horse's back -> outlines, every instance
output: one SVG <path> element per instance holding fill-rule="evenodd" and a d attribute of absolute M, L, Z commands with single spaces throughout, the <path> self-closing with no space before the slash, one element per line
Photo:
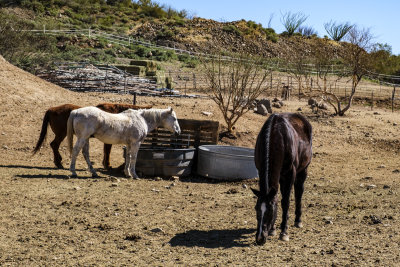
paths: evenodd
<path fill-rule="evenodd" d="M 120 113 L 127 110 L 128 109 L 132 109 L 136 110 L 139 109 L 148 109 L 152 107 L 152 105 L 137 105 L 118 103 L 102 103 L 95 106 L 97 107 L 104 111 L 111 113 Z"/>
<path fill-rule="evenodd" d="M 290 123 L 290 126 L 294 129 L 297 134 L 303 141 L 311 143 L 312 137 L 312 127 L 310 123 L 308 121 L 303 115 L 296 113 L 284 113 L 283 112 L 282 117 L 287 119 Z"/>
<path fill-rule="evenodd" d="M 312 157 L 312 126 L 305 117 L 300 114 L 296 113 L 285 113 L 281 116 L 289 122 L 287 125 L 292 132 L 291 134 L 288 134 L 288 139 L 286 143 L 287 148 L 287 153 L 290 154 L 293 163 L 296 167 L 297 171 L 300 171 L 307 167 L 311 161 Z"/>
<path fill-rule="evenodd" d="M 262 144 L 263 140 L 268 139 L 269 147 L 271 151 L 271 161 L 279 161 L 284 159 L 297 167 L 303 168 L 310 163 L 312 155 L 312 126 L 305 117 L 300 114 L 294 113 L 281 113 L 272 115 L 265 123 L 257 139 L 256 147 L 255 151 L 256 165 L 260 166 L 262 164 L 261 157 L 267 148 Z M 271 129 L 269 133 L 268 132 L 269 126 Z"/>

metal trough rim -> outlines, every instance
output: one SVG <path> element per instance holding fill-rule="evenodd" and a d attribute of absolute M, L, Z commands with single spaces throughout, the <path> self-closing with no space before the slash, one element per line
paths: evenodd
<path fill-rule="evenodd" d="M 201 145 L 203 146 L 199 146 L 199 150 L 202 150 L 203 152 L 221 155 L 226 156 L 230 156 L 246 158 L 253 158 L 255 154 L 251 155 L 245 155 L 228 153 L 213 151 L 207 148 L 232 148 L 242 150 L 248 150 L 249 152 L 251 151 L 254 153 L 254 149 L 245 147 L 234 146 L 224 145 Z"/>

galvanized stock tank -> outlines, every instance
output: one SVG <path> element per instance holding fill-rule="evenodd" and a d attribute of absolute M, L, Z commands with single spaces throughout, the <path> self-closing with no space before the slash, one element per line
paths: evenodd
<path fill-rule="evenodd" d="M 202 176 L 222 180 L 237 180 L 250 179 L 258 177 L 258 173 L 254 161 L 254 149 L 242 147 L 213 145 L 202 145 L 204 146 L 199 146 L 198 151 L 197 173 Z"/>
<path fill-rule="evenodd" d="M 193 163 L 193 159 L 195 154 L 196 148 L 175 149 L 161 148 L 140 148 L 138 153 L 136 165 L 136 171 L 141 174 L 147 176 L 156 176 L 165 177 L 178 176 L 182 177 L 190 175 Z"/>

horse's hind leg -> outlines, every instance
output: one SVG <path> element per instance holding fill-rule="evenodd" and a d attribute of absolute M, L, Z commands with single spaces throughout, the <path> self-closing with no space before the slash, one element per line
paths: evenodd
<path fill-rule="evenodd" d="M 83 147 L 83 151 L 82 149 L 83 155 L 87 163 L 89 169 L 92 174 L 93 179 L 94 178 L 97 178 L 98 176 L 92 165 L 91 160 L 90 162 L 89 149 L 89 139 L 87 139 Z"/>
<path fill-rule="evenodd" d="M 110 156 L 112 145 L 110 144 L 104 144 L 104 148 L 103 151 L 104 153 L 103 158 L 103 162 L 102 162 L 104 169 L 108 170 L 111 169 L 110 160 Z"/>
<path fill-rule="evenodd" d="M 71 158 L 70 171 L 72 172 L 71 177 L 77 177 L 77 175 L 75 169 L 76 159 L 80 151 L 85 144 L 86 140 L 84 139 L 78 139 L 76 142 L 75 146 L 74 146 L 72 151 Z"/>
<path fill-rule="evenodd" d="M 62 157 L 60 153 L 59 152 L 59 148 L 62 141 L 64 140 L 65 136 L 60 135 L 56 135 L 54 139 L 50 144 L 51 147 L 53 151 L 54 159 L 54 164 L 55 164 L 57 168 L 63 169 L 64 168 L 61 162 L 62 162 Z"/>
<path fill-rule="evenodd" d="M 298 173 L 294 184 L 295 202 L 295 227 L 301 228 L 303 227 L 301 219 L 302 211 L 302 197 L 304 190 L 304 183 L 307 176 L 307 169 L 304 170 Z"/>

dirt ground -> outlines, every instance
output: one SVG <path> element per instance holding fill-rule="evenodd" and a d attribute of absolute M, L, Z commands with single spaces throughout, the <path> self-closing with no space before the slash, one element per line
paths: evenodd
<path fill-rule="evenodd" d="M 292 198 L 290 217 L 289 242 L 284 242 L 273 236 L 264 246 L 255 246 L 256 217 L 254 208 L 255 200 L 250 189 L 259 187 L 256 179 L 236 182 L 218 182 L 195 176 L 175 180 L 157 179 L 128 180 L 115 170 L 108 172 L 101 169 L 102 143 L 91 139 L 91 158 L 101 177 L 92 180 L 82 156 L 77 157 L 78 179 L 68 179 L 69 170 L 54 168 L 49 143 L 52 139 L 51 129 L 43 148 L 33 157 L 31 152 L 38 138 L 44 113 L 48 107 L 66 103 L 93 105 L 103 102 L 132 102 L 131 97 L 111 94 L 81 94 L 68 91 L 44 81 L 12 66 L 0 59 L 0 266 L 167 266 L 175 265 L 240 266 L 394 266 L 400 263 L 400 223 L 399 204 L 400 168 L 399 163 L 400 141 L 400 116 L 388 110 L 355 106 L 343 118 L 311 113 L 304 100 L 285 102 L 285 106 L 275 112 L 298 111 L 308 117 L 314 128 L 313 158 L 305 185 L 303 218 L 304 229 L 293 228 L 294 215 Z M 216 107 L 211 100 L 139 97 L 138 104 L 151 104 L 161 108 L 173 106 L 181 118 L 222 120 Z M 225 139 L 221 144 L 254 147 L 256 136 L 266 118 L 249 111 L 238 123 L 237 130 L 239 138 L 235 140 Z M 121 146 L 114 146 L 111 158 L 113 167 L 123 162 Z M 64 141 L 61 150 L 64 166 L 69 166 L 69 155 Z M 209 117 L 202 115 L 200 111 L 209 111 L 214 114 Z"/>

